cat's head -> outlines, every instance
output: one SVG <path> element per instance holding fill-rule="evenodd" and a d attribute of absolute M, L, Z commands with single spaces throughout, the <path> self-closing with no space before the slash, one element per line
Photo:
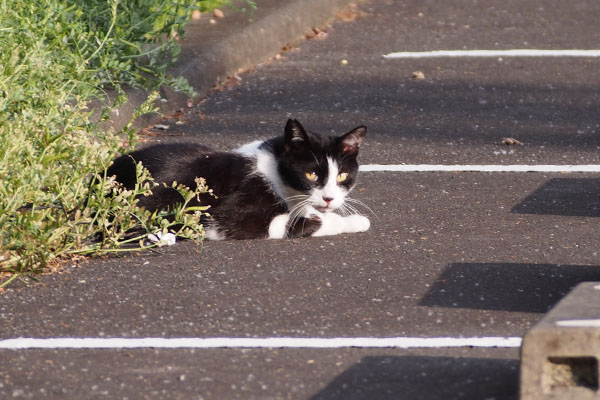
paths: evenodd
<path fill-rule="evenodd" d="M 361 143 L 366 134 L 366 126 L 359 126 L 340 136 L 334 137 L 328 137 L 307 132 L 297 120 L 289 119 L 286 124 L 284 137 L 283 154 L 279 161 L 279 173 L 287 186 L 291 187 L 297 193 L 297 197 L 288 199 L 288 203 L 304 207 L 311 206 L 319 212 L 330 212 L 343 206 L 347 195 L 355 184 L 358 173 L 358 166 L 357 157 Z"/>

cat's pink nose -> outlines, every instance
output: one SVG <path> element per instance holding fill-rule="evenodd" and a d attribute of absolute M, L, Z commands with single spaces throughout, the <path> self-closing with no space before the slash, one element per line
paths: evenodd
<path fill-rule="evenodd" d="M 328 206 L 331 202 L 332 200 L 333 202 L 333 198 L 329 197 L 322 196 L 324 197 L 322 197 L 323 199 L 327 204 Z"/>

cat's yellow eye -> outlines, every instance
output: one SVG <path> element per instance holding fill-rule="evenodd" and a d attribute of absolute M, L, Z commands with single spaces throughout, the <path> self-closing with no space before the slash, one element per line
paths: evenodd
<path fill-rule="evenodd" d="M 306 172 L 305 174 L 308 180 L 313 182 L 317 180 L 318 178 L 318 177 L 315 172 Z"/>
<path fill-rule="evenodd" d="M 337 175 L 337 182 L 343 182 L 347 179 L 348 175 L 348 173 L 344 172 Z"/>

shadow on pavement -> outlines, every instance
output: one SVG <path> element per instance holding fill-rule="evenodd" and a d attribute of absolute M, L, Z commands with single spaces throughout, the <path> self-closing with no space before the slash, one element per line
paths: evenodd
<path fill-rule="evenodd" d="M 532 214 L 541 214 L 567 216 L 600 217 L 600 178 L 553 178 L 548 181 L 511 210 L 513 213 Z"/>
<path fill-rule="evenodd" d="M 449 265 L 437 279 L 426 295 L 420 301 L 418 305 L 444 307 L 508 311 L 519 312 L 545 313 L 575 286 L 581 281 L 600 281 L 600 266 L 540 264 L 512 263 L 455 263 Z"/>
<path fill-rule="evenodd" d="M 600 99 L 597 85 L 591 84 L 548 85 L 544 83 L 506 83 L 500 76 L 497 82 L 480 82 L 474 85 L 473 81 L 457 79 L 441 79 L 434 82 L 416 82 L 404 73 L 398 76 L 398 63 L 389 63 L 384 71 L 385 77 L 363 76 L 350 80 L 346 74 L 336 75 L 321 74 L 295 69 L 293 60 L 290 67 L 281 69 L 273 67 L 267 80 L 261 72 L 249 73 L 245 78 L 247 82 L 230 90 L 215 94 L 201 106 L 201 112 L 211 117 L 196 121 L 189 137 L 207 132 L 218 132 L 227 137 L 246 135 L 258 128 L 265 129 L 264 138 L 281 132 L 278 122 L 283 125 L 286 112 L 302 121 L 309 130 L 313 127 L 323 134 L 331 129 L 337 133 L 354 125 L 365 124 L 369 127 L 369 138 L 376 138 L 383 133 L 393 139 L 404 138 L 427 142 L 483 144 L 499 144 L 508 133 L 529 146 L 555 146 L 562 148 L 567 145 L 591 150 L 600 145 L 600 137 L 592 127 L 600 123 L 599 113 Z M 264 119 L 276 117 L 276 121 L 260 126 L 256 117 Z M 342 126 L 338 121 L 338 114 L 346 121 Z M 297 79 L 288 79 L 293 72 Z M 480 61 L 486 67 L 488 62 Z"/>
<path fill-rule="evenodd" d="M 338 376 L 326 387 L 311 398 L 313 400 L 404 399 L 436 400 L 441 399 L 514 399 L 518 399 L 519 360 L 506 359 L 433 357 L 425 356 L 388 357 L 365 357 L 365 358 Z"/>

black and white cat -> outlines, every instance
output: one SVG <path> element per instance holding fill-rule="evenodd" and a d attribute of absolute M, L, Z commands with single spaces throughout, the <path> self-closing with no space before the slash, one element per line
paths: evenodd
<path fill-rule="evenodd" d="M 202 221 L 206 229 L 207 238 L 215 240 L 226 239 L 277 238 L 333 235 L 343 233 L 367 231 L 371 225 L 369 219 L 354 212 L 355 208 L 347 203 L 347 195 L 355 184 L 358 172 L 357 155 L 367 127 L 360 126 L 339 137 L 327 137 L 307 132 L 298 121 L 289 119 L 286 124 L 284 135 L 269 140 L 252 142 L 232 152 L 218 152 L 197 144 L 158 144 L 118 157 L 108 169 L 107 176 L 113 176 L 129 190 L 136 184 L 135 163 L 140 161 L 158 183 L 166 183 L 155 188 L 151 196 L 139 198 L 139 205 L 150 210 L 168 208 L 182 201 L 181 195 L 169 186 L 174 181 L 195 188 L 197 177 L 203 177 L 214 195 L 201 195 L 199 205 L 210 205 L 209 216 Z M 343 215 L 333 212 L 337 210 Z"/>

